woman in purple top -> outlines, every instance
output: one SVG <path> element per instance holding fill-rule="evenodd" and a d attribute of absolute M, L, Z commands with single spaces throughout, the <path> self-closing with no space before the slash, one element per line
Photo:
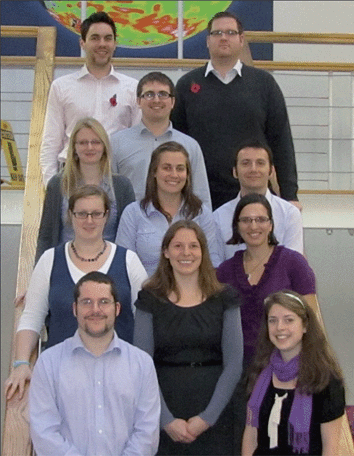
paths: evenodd
<path fill-rule="evenodd" d="M 221 264 L 217 270 L 217 276 L 220 282 L 231 284 L 240 292 L 244 302 L 241 308 L 241 316 L 244 340 L 244 366 L 249 365 L 254 354 L 256 341 L 263 313 L 263 301 L 269 294 L 286 289 L 295 291 L 306 298 L 315 311 L 315 275 L 305 258 L 297 252 L 283 246 L 279 246 L 273 232 L 274 226 L 271 207 L 268 201 L 263 195 L 255 194 L 249 194 L 241 198 L 235 210 L 233 221 L 233 236 L 227 243 L 231 244 L 246 243 L 246 250 L 237 251 L 234 256 Z"/>

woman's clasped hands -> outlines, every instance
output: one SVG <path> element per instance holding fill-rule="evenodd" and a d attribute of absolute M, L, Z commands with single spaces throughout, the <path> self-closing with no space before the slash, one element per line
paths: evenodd
<path fill-rule="evenodd" d="M 164 429 L 173 441 L 183 443 L 192 443 L 196 438 L 210 427 L 203 419 L 198 416 L 194 416 L 186 420 L 180 419 L 176 419 L 166 425 Z"/>

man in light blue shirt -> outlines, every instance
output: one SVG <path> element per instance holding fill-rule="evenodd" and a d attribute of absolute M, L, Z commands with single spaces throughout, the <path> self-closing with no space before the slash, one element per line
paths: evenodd
<path fill-rule="evenodd" d="M 251 193 L 258 193 L 264 195 L 268 200 L 272 208 L 274 224 L 274 234 L 280 244 L 293 250 L 303 253 L 303 230 L 301 213 L 297 207 L 291 203 L 271 193 L 268 187 L 269 178 L 273 168 L 273 159 L 272 152 L 268 145 L 258 140 L 248 140 L 239 145 L 235 152 L 235 166 L 233 170 L 234 177 L 239 180 L 240 187 L 240 191 L 236 198 L 228 202 L 216 209 L 213 213 L 219 232 L 218 238 L 220 242 L 219 253 L 224 254 L 223 261 L 232 257 L 237 250 L 246 249 L 245 244 L 231 245 L 225 244 L 232 237 L 232 222 L 235 209 L 242 196 Z"/>
<path fill-rule="evenodd" d="M 95 271 L 87 274 L 77 282 L 74 292 L 73 311 L 78 321 L 78 329 L 74 336 L 44 351 L 39 358 L 34 368 L 29 395 L 31 435 L 35 451 L 38 456 L 51 455 L 84 456 L 126 456 L 155 455 L 158 449 L 160 408 L 158 383 L 154 366 L 151 357 L 139 349 L 119 339 L 114 330 L 114 322 L 120 311 L 120 306 L 113 283 L 107 275 Z"/>
<path fill-rule="evenodd" d="M 137 101 L 142 113 L 142 121 L 134 127 L 117 132 L 111 136 L 113 172 L 117 172 L 129 178 L 133 186 L 137 200 L 140 201 L 145 195 L 146 178 L 152 152 L 157 147 L 165 142 L 174 141 L 183 145 L 188 152 L 191 163 L 193 182 L 193 192 L 211 209 L 211 202 L 208 182 L 203 154 L 197 141 L 191 137 L 174 129 L 170 121 L 170 115 L 175 102 L 175 87 L 170 78 L 161 72 L 153 72 L 144 76 L 139 82 L 137 88 Z"/>

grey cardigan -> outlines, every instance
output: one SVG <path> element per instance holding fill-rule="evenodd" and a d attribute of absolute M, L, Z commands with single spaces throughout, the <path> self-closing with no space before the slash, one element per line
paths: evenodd
<path fill-rule="evenodd" d="M 61 214 L 63 197 L 61 189 L 62 173 L 58 173 L 49 180 L 46 191 L 42 214 L 38 236 L 35 263 L 36 263 L 45 250 L 55 247 L 59 244 L 62 227 L 62 223 Z M 113 174 L 112 178 L 113 184 L 113 188 L 116 200 L 118 222 L 125 207 L 135 200 L 135 194 L 131 183 L 127 177 L 119 175 Z"/>

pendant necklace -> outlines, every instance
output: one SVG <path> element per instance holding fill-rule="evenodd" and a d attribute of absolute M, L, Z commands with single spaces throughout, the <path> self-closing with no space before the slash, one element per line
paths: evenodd
<path fill-rule="evenodd" d="M 102 250 L 95 256 L 97 257 L 87 259 L 80 256 L 77 251 L 74 245 L 74 241 L 71 242 L 71 247 L 75 255 L 80 261 L 87 262 L 94 262 L 98 260 L 101 255 L 105 252 L 107 245 L 106 241 L 104 239 L 103 241 L 104 245 Z"/>
<path fill-rule="evenodd" d="M 249 272 L 246 272 L 246 262 L 245 257 L 246 251 L 244 252 L 243 257 L 243 264 L 245 273 L 248 280 L 252 279 L 251 278 L 251 273 L 253 273 L 261 264 L 265 259 L 269 258 L 272 252 L 272 250 L 271 249 L 269 253 L 268 251 L 267 254 L 263 257 L 261 259 L 256 265 L 256 266 L 252 268 Z"/>

